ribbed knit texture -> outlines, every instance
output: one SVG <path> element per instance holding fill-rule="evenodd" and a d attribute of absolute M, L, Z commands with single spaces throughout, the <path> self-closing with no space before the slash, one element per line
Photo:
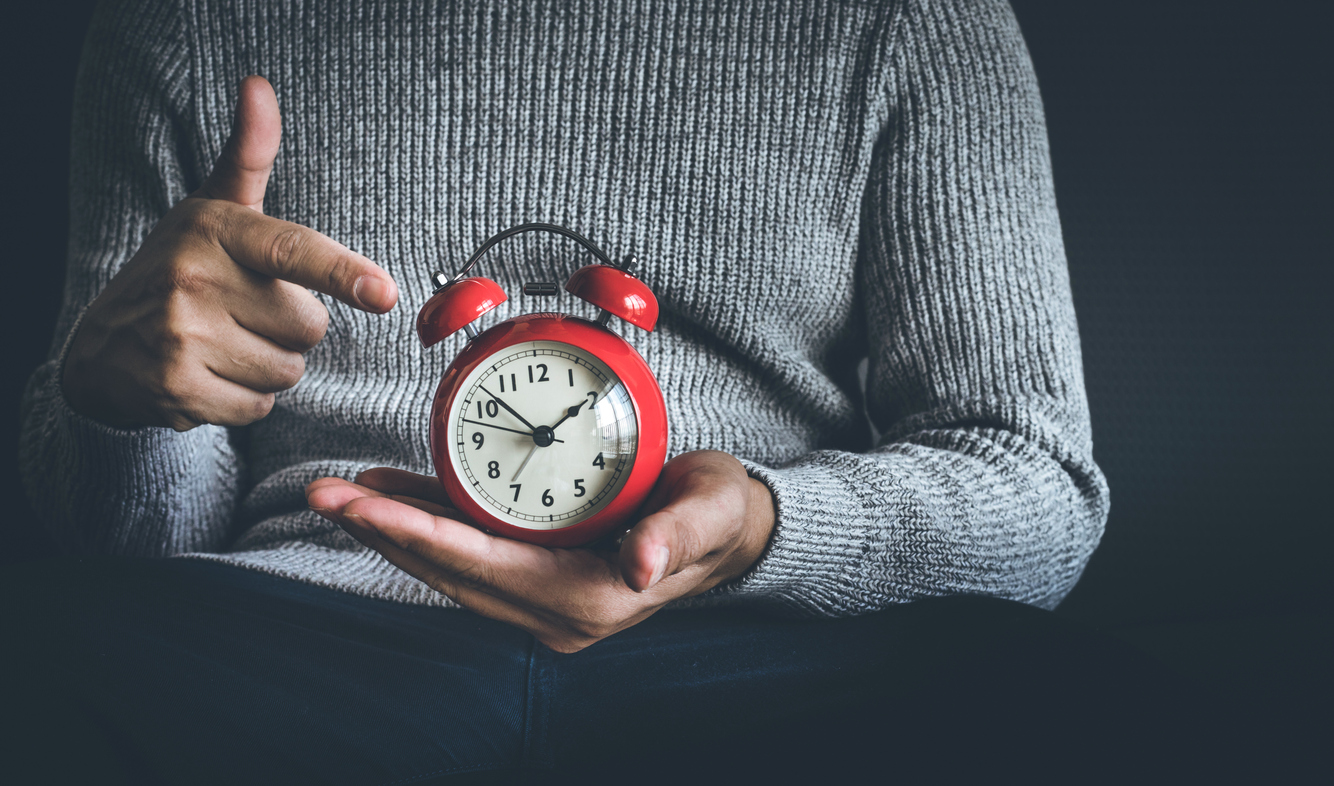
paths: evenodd
<path fill-rule="evenodd" d="M 1018 26 L 1004 2 L 560 3 L 228 2 L 107 2 L 91 30 L 76 99 L 69 278 L 52 360 L 34 374 L 26 400 L 22 460 L 31 499 L 44 520 L 70 549 L 140 555 L 198 554 L 348 591 L 414 603 L 449 603 L 305 508 L 304 484 L 382 464 L 432 473 L 426 437 L 430 394 L 464 337 L 422 350 L 412 331 L 433 268 L 453 269 L 482 240 L 510 225 L 539 220 L 574 227 L 617 256 L 634 252 L 663 309 L 656 333 L 621 328 L 659 376 L 669 408 L 671 454 L 708 447 L 734 453 L 774 492 L 779 520 L 769 549 L 750 573 L 689 603 L 760 602 L 800 614 L 847 616 L 922 597 L 979 592 L 1052 607 L 1072 588 L 1102 533 L 1109 493 L 1093 460 L 1077 333 L 1052 187 L 1040 99 Z M 378 262 L 400 282 L 401 302 L 388 316 L 369 316 L 325 297 L 331 324 L 298 387 L 279 395 L 273 414 L 245 429 L 116 431 L 71 412 L 59 391 L 61 350 L 81 313 L 169 208 L 203 180 L 227 137 L 237 84 L 252 72 L 273 82 L 283 113 L 283 139 L 265 204 L 266 213 L 323 231 Z M 562 280 L 583 260 L 571 242 L 528 236 L 501 246 L 483 266 L 513 297 L 482 324 L 553 306 L 518 295 L 522 280 Z M 591 307 L 564 295 L 555 308 L 591 317 Z M 870 358 L 864 399 L 855 369 Z M 867 414 L 884 436 L 872 447 Z"/>

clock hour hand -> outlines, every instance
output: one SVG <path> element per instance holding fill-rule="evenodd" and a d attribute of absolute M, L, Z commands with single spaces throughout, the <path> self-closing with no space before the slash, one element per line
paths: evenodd
<path fill-rule="evenodd" d="M 519 434 L 526 437 L 533 437 L 533 433 L 500 426 L 494 424 L 463 418 L 461 422 L 471 423 L 509 432 Z M 563 442 L 563 440 L 553 438 L 553 442 Z"/>
<path fill-rule="evenodd" d="M 496 396 L 484 387 L 479 385 L 480 389 L 493 399 L 502 407 L 513 415 L 528 428 L 531 432 L 537 430 L 534 426 L 516 411 L 500 398 Z"/>
<path fill-rule="evenodd" d="M 577 416 L 582 407 L 586 403 L 585 399 L 578 404 L 568 408 L 564 416 L 550 427 L 553 431 L 569 418 Z"/>

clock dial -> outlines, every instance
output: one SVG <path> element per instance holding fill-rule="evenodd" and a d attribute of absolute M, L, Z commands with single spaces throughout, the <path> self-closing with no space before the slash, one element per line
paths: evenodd
<path fill-rule="evenodd" d="M 466 493 L 500 520 L 527 529 L 561 529 L 591 518 L 613 500 L 625 484 L 633 465 L 639 437 L 634 407 L 621 380 L 595 356 L 568 343 L 533 340 L 501 349 L 476 366 L 463 382 L 447 417 L 452 429 L 451 463 Z"/>

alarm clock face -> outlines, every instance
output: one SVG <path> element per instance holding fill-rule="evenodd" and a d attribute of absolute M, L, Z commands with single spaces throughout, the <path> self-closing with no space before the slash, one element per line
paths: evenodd
<path fill-rule="evenodd" d="M 500 349 L 477 365 L 459 386 L 447 416 L 452 440 L 450 455 L 451 466 L 467 495 L 498 519 L 524 529 L 553 530 L 571 526 L 592 517 L 612 501 L 624 486 L 633 466 L 639 437 L 634 407 L 622 381 L 596 356 L 569 344 L 553 341 L 528 341 Z"/>

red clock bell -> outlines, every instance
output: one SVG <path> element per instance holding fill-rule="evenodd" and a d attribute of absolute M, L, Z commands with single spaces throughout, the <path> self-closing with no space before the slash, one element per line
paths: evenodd
<path fill-rule="evenodd" d="M 417 331 L 423 346 L 429 347 L 463 328 L 470 340 L 446 370 L 433 398 L 429 438 L 436 472 L 452 503 L 481 527 L 496 534 L 547 546 L 575 546 L 590 543 L 629 521 L 651 491 L 666 459 L 667 412 L 659 385 L 644 359 L 606 324 L 612 315 L 645 330 L 653 330 L 659 312 L 652 290 L 628 272 L 629 262 L 618 267 L 595 245 L 570 229 L 548 224 L 526 224 L 503 231 L 485 242 L 451 279 L 439 271 L 433 276 L 437 289 L 418 314 Z M 494 280 L 467 276 L 485 252 L 504 239 L 529 231 L 555 232 L 581 243 L 601 262 L 578 269 L 566 282 L 565 290 L 602 310 L 597 322 L 561 313 L 533 313 L 500 322 L 478 334 L 472 323 L 508 299 Z M 555 283 L 531 283 L 524 286 L 525 295 L 556 295 Z"/>

